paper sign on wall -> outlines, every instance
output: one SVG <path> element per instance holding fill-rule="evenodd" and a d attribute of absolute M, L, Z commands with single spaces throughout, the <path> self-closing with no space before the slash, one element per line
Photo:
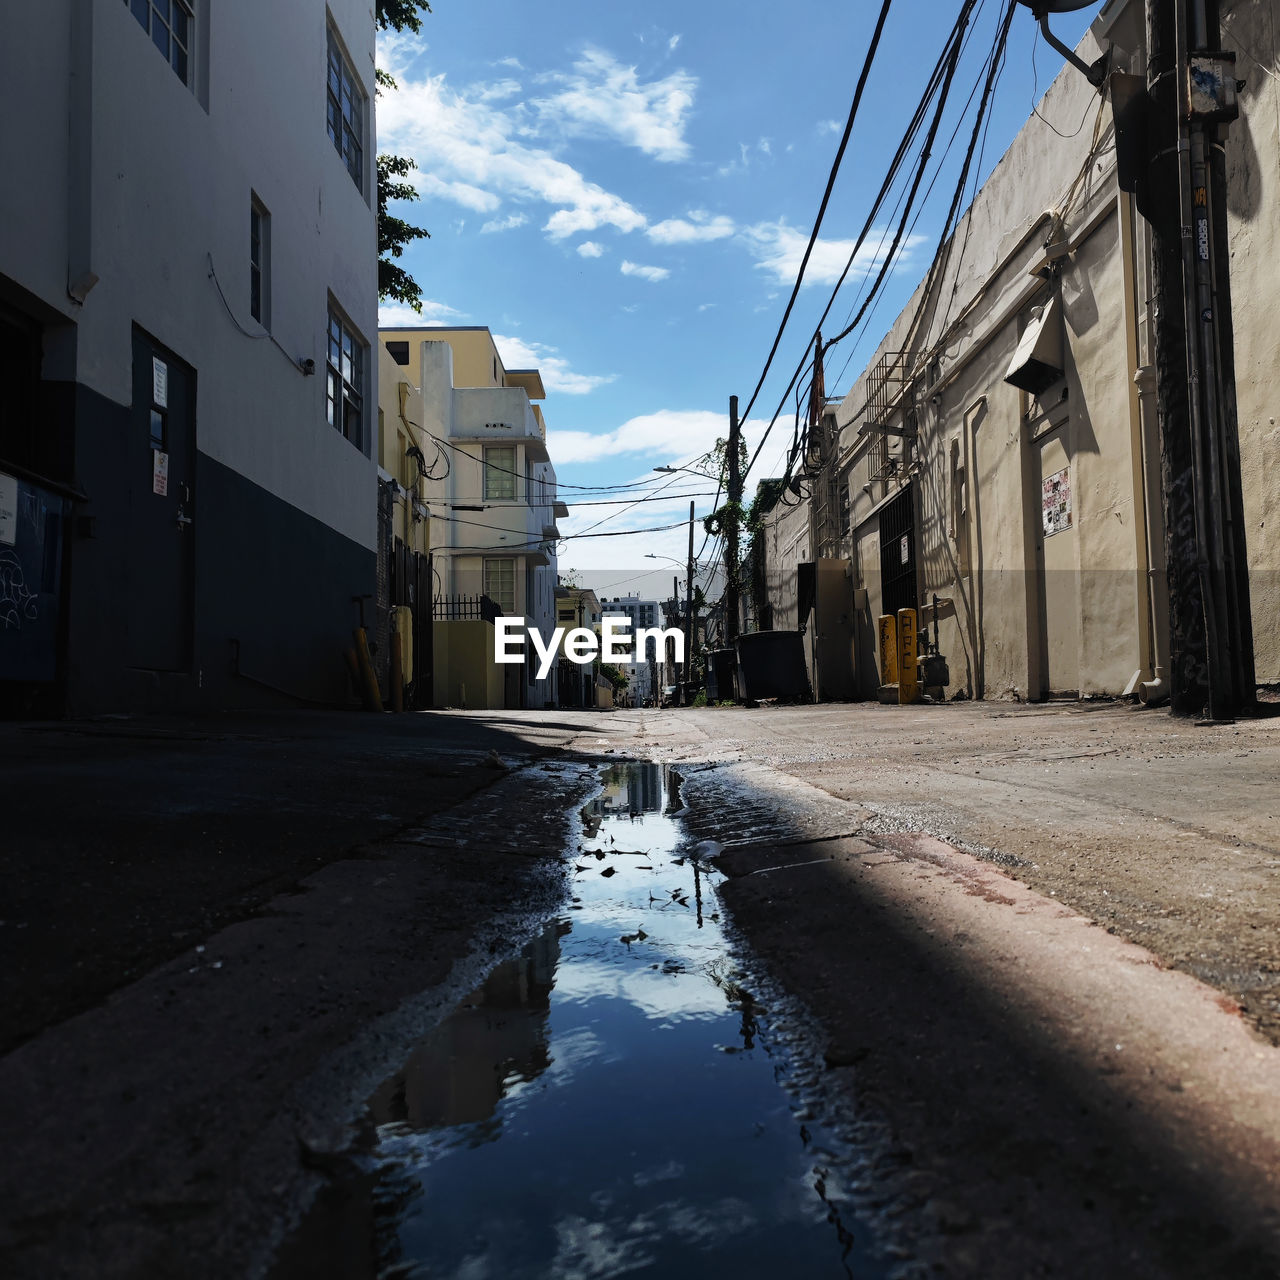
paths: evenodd
<path fill-rule="evenodd" d="M 902 535 L 900 542 L 900 561 L 902 565 L 908 565 L 910 558 L 910 542 L 909 535 Z"/>
<path fill-rule="evenodd" d="M 18 484 L 16 478 L 0 474 L 0 545 L 15 545 L 16 539 Z"/>
<path fill-rule="evenodd" d="M 153 449 L 153 493 L 160 496 L 167 496 L 169 457 L 168 453 L 157 449 Z"/>
<path fill-rule="evenodd" d="M 1072 528 L 1072 510 L 1069 468 L 1062 469 L 1042 481 L 1043 537 L 1048 537 Z"/>
<path fill-rule="evenodd" d="M 155 406 L 162 409 L 167 408 L 168 371 L 166 363 L 158 358 L 153 357 L 153 401 Z"/>

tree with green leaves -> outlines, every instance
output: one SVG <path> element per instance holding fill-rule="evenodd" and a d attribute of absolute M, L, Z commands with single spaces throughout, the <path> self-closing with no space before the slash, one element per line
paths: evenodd
<path fill-rule="evenodd" d="M 379 153 L 377 160 L 378 240 L 378 287 L 380 300 L 391 300 L 404 303 L 421 313 L 422 288 L 398 262 L 408 244 L 417 239 L 430 238 L 428 231 L 388 212 L 388 202 L 418 200 L 420 194 L 408 179 L 409 171 L 417 167 L 411 158 Z M 421 27 L 421 12 L 431 13 L 430 4 L 425 0 L 376 0 L 376 22 L 380 30 L 411 31 L 416 33 Z M 378 68 L 375 74 L 378 92 L 396 89 L 396 83 L 392 76 Z"/>

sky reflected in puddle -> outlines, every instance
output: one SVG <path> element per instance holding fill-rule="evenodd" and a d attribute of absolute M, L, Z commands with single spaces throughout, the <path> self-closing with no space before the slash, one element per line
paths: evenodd
<path fill-rule="evenodd" d="M 735 980 L 708 870 L 679 852 L 686 838 L 669 807 L 663 768 L 630 763 L 607 770 L 602 793 L 585 812 L 569 907 L 514 959 L 501 965 L 416 1049 L 401 1071 L 376 1091 L 369 1108 L 378 1133 L 371 1164 L 376 1276 L 456 1277 L 460 1280 L 521 1277 L 879 1275 L 822 1193 L 820 1136 L 802 1122 L 777 1079 L 778 1061 L 761 1046 L 756 1005 Z"/>

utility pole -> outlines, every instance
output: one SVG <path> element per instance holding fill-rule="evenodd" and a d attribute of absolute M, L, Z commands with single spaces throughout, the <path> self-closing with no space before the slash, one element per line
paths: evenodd
<path fill-rule="evenodd" d="M 1224 720 L 1255 700 L 1255 677 L 1236 413 L 1223 146 L 1226 124 L 1236 115 L 1234 74 L 1230 56 L 1221 54 L 1218 0 L 1146 0 L 1148 62 L 1147 175 L 1139 187 L 1139 205 L 1152 227 L 1156 358 L 1170 611 L 1170 677 L 1172 710 L 1191 715 L 1206 709 L 1209 720 Z"/>
<path fill-rule="evenodd" d="M 738 415 L 738 396 L 730 396 L 730 426 L 727 449 L 727 471 L 728 517 L 725 523 L 725 639 L 728 647 L 735 646 L 739 633 L 739 591 L 738 574 L 739 552 L 739 522 L 743 482 L 740 472 L 740 425 Z"/>
<path fill-rule="evenodd" d="M 695 634 L 693 615 L 694 563 L 694 521 L 695 503 L 691 500 L 690 504 L 685 613 L 685 650 L 682 677 L 685 693 L 686 704 L 692 700 L 693 643 Z M 676 585 L 678 590 L 678 579 Z"/>

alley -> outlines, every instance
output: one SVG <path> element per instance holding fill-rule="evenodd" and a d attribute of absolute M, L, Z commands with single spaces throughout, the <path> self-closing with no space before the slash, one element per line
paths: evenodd
<path fill-rule="evenodd" d="M 814 1249 L 804 1275 L 1267 1275 L 1275 1273 L 1280 1077 L 1275 1004 L 1280 719 L 1206 729 L 1114 704 L 1035 708 L 999 704 L 907 709 L 851 706 L 613 712 L 429 713 L 404 718 L 286 715 L 239 721 L 6 727 L 13 841 L 7 843 L 6 975 L 23 1016 L 0 1063 L 6 1162 L 5 1274 L 154 1276 L 463 1274 L 480 1230 L 450 1210 L 454 1244 L 436 1249 L 446 1189 L 488 1150 L 512 1178 L 483 1231 L 563 1229 L 526 1253 L 529 1274 L 707 1273 L 734 1232 L 783 1231 L 769 1247 Z M 41 821 L 73 778 L 96 803 L 53 828 Z M 733 1135 L 756 1131 L 754 1182 L 734 1190 Z M 742 1090 L 715 1084 L 722 1070 L 779 1083 Z M 510 1163 L 503 1153 L 530 1127 L 545 1136 Z M 628 788 L 628 761 L 646 762 L 645 783 Z M 512 1207 L 549 1179 L 527 1218 Z"/>

